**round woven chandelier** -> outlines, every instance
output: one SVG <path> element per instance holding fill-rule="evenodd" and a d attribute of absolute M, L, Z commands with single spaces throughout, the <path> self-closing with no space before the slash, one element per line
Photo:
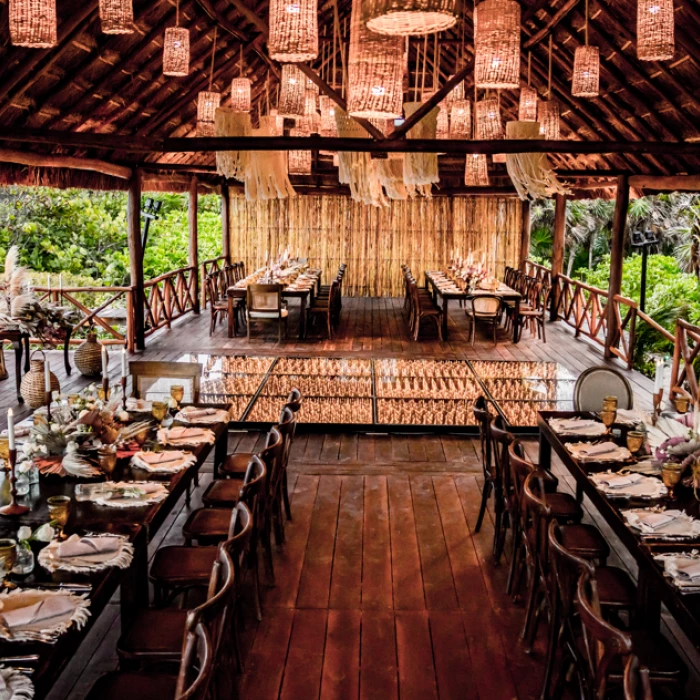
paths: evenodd
<path fill-rule="evenodd" d="M 216 110 L 220 107 L 221 97 L 220 93 L 212 91 L 202 91 L 198 94 L 197 113 L 197 136 L 213 136 L 215 132 L 215 118 Z"/>
<path fill-rule="evenodd" d="M 600 64 L 599 49 L 595 46 L 584 45 L 576 48 L 574 58 L 574 63 L 571 94 L 576 97 L 596 97 L 599 93 L 599 84 Z"/>
<path fill-rule="evenodd" d="M 674 13 L 673 0 L 638 0 L 637 11 L 637 55 L 640 60 L 654 61 L 671 60 L 674 56 Z"/>
<path fill-rule="evenodd" d="M 403 95 L 404 45 L 402 38 L 381 35 L 367 29 L 362 17 L 362 0 L 353 0 L 352 7 L 348 72 L 348 96 L 347 105 L 349 116 L 365 118 L 397 118 L 401 116 Z"/>
<path fill-rule="evenodd" d="M 560 140 L 560 122 L 559 103 L 553 100 L 546 101 L 539 101 L 537 112 L 538 116 L 537 120 L 540 125 L 540 133 L 545 140 Z"/>
<path fill-rule="evenodd" d="M 449 130 L 450 138 L 455 138 L 470 139 L 472 130 L 471 127 L 472 123 L 471 104 L 469 100 L 462 99 L 453 101 L 450 110 L 450 125 Z"/>
<path fill-rule="evenodd" d="M 518 121 L 531 121 L 533 122 L 537 120 L 537 113 L 538 95 L 537 90 L 529 86 L 523 86 L 520 91 L 519 104 L 519 112 Z"/>
<path fill-rule="evenodd" d="M 474 18 L 475 74 L 476 85 L 480 88 L 517 88 L 519 84 L 520 64 L 520 5 L 514 0 L 486 0 L 475 7 Z"/>
<path fill-rule="evenodd" d="M 279 115 L 284 116 L 304 116 L 306 92 L 306 78 L 296 64 L 283 64 L 280 81 L 280 94 L 278 107 Z"/>
<path fill-rule="evenodd" d="M 134 29 L 133 22 L 133 7 L 132 0 L 99 0 L 99 12 L 102 32 L 108 34 L 126 34 L 133 33 Z"/>
<path fill-rule="evenodd" d="M 10 37 L 12 45 L 34 48 L 49 48 L 57 45 L 57 33 L 56 0 L 9 0 L 9 23 Z"/>
<path fill-rule="evenodd" d="M 466 158 L 464 182 L 466 186 L 479 187 L 488 186 L 489 182 L 487 159 L 485 154 L 467 154 Z"/>
<path fill-rule="evenodd" d="M 488 97 L 476 103 L 476 140 L 493 140 L 503 138 L 504 133 L 503 128 L 503 124 L 501 119 L 499 102 L 497 98 Z"/>
<path fill-rule="evenodd" d="M 187 76 L 189 72 L 190 56 L 190 39 L 189 30 L 185 28 L 175 27 L 170 27 L 165 29 L 163 58 L 163 74 L 167 76 L 178 77 Z"/>
<path fill-rule="evenodd" d="M 250 112 L 251 108 L 251 82 L 249 78 L 240 77 L 232 79 L 231 86 L 231 103 L 233 111 L 245 113 Z"/>
<path fill-rule="evenodd" d="M 296 63 L 314 60 L 318 55 L 318 15 L 317 0 L 270 0 L 269 11 L 269 24 L 268 51 L 270 58 L 282 62 Z"/>
<path fill-rule="evenodd" d="M 421 35 L 446 30 L 456 25 L 458 12 L 456 0 L 364 0 L 362 7 L 364 20 L 371 31 L 387 35 L 400 36 Z"/>

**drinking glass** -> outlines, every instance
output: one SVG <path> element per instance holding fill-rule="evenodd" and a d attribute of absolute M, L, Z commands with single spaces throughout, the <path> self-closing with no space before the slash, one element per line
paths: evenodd
<path fill-rule="evenodd" d="M 184 385 L 172 385 L 170 391 L 171 397 L 175 400 L 178 405 L 181 403 L 184 397 Z"/>
<path fill-rule="evenodd" d="M 629 431 L 626 436 L 627 446 L 630 452 L 633 454 L 639 451 L 642 447 L 644 443 L 645 437 L 645 433 L 641 431 Z"/>
<path fill-rule="evenodd" d="M 70 496 L 59 495 L 48 497 L 47 502 L 50 520 L 56 525 L 58 532 L 59 539 L 62 537 L 64 528 L 67 523 L 69 517 L 71 500 Z"/>
<path fill-rule="evenodd" d="M 618 400 L 616 396 L 605 396 L 603 400 L 602 409 L 604 411 L 616 411 L 617 409 Z"/>
<path fill-rule="evenodd" d="M 608 430 L 609 431 L 611 426 L 615 423 L 617 412 L 618 411 L 614 410 L 605 409 L 600 412 L 600 416 L 601 420 Z"/>
<path fill-rule="evenodd" d="M 164 419 L 166 415 L 167 411 L 167 405 L 163 402 L 154 401 L 152 404 L 152 415 L 155 420 L 160 424 Z"/>
<path fill-rule="evenodd" d="M 680 481 L 684 469 L 682 465 L 677 463 L 669 462 L 662 465 L 662 481 L 669 491 L 668 496 L 672 501 L 675 497 L 675 488 Z"/>
<path fill-rule="evenodd" d="M 99 467 L 108 479 L 113 473 L 117 463 L 117 455 L 116 450 L 109 447 L 104 447 L 98 450 L 98 455 Z"/>
<path fill-rule="evenodd" d="M 16 553 L 17 543 L 14 539 L 8 538 L 0 539 L 0 580 L 4 581 L 4 580 L 10 573 L 14 567 L 16 560 Z"/>
<path fill-rule="evenodd" d="M 680 396 L 682 397 L 677 397 L 673 399 L 674 406 L 677 412 L 681 414 L 685 414 L 689 409 L 690 399 L 687 397 Z"/>

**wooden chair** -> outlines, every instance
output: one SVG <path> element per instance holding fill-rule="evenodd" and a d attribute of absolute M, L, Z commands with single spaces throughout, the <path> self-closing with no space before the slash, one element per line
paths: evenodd
<path fill-rule="evenodd" d="M 421 324 L 424 319 L 434 322 L 438 333 L 439 339 L 443 341 L 442 324 L 442 311 L 438 306 L 434 304 L 431 298 L 419 294 L 418 285 L 414 282 L 409 282 L 412 301 L 412 331 L 415 342 L 419 339 Z"/>
<path fill-rule="evenodd" d="M 112 672 L 101 677 L 92 687 L 85 700 L 149 700 L 173 698 L 175 700 L 205 700 L 209 697 L 212 678 L 216 661 L 213 642 L 205 624 L 193 611 L 187 615 L 187 624 L 178 676 L 165 673 L 145 672 Z"/>
<path fill-rule="evenodd" d="M 590 700 L 603 700 L 607 695 L 608 688 L 622 685 L 625 666 L 631 654 L 637 656 L 640 664 L 648 669 L 648 677 L 650 686 L 668 689 L 671 697 L 678 698 L 683 697 L 682 689 L 687 675 L 687 669 L 673 648 L 663 636 L 646 630 L 622 631 L 603 618 L 596 580 L 584 571 L 578 580 L 576 600 L 583 630 L 583 649 L 585 676 L 583 684 L 586 698 Z"/>
<path fill-rule="evenodd" d="M 282 304 L 282 295 L 283 285 L 277 284 L 252 284 L 247 286 L 246 303 L 247 336 L 250 340 L 251 321 L 270 322 L 278 322 L 278 342 L 281 342 L 283 327 L 286 337 L 288 325 L 288 309 Z"/>
<path fill-rule="evenodd" d="M 623 681 L 623 686 L 624 700 L 653 700 L 653 696 L 649 673 L 649 669 L 641 665 L 639 658 L 632 654 L 629 657 L 625 666 Z"/>
<path fill-rule="evenodd" d="M 482 395 L 477 398 L 474 404 L 474 415 L 479 428 L 480 450 L 484 482 L 480 507 L 474 530 L 475 534 L 480 531 L 487 506 L 488 500 L 493 492 L 495 487 L 495 480 L 496 476 L 492 463 L 492 443 L 489 432 L 490 421 L 494 418 L 488 409 L 488 400 Z"/>
<path fill-rule="evenodd" d="M 517 321 L 521 328 L 529 324 L 531 332 L 534 328 L 538 338 L 546 342 L 546 323 L 549 310 L 550 287 L 537 281 L 533 281 L 528 290 L 525 304 L 521 303 L 519 309 Z"/>
<path fill-rule="evenodd" d="M 147 398 L 150 390 L 161 398 L 169 397 L 170 385 L 189 382 L 189 387 L 185 384 L 185 402 L 199 403 L 200 393 L 200 384 L 203 367 L 201 363 L 183 362 L 145 361 L 130 361 L 129 367 L 132 378 L 132 395 L 137 398 Z"/>
<path fill-rule="evenodd" d="M 210 318 L 210 323 L 209 334 L 212 336 L 220 319 L 228 315 L 228 302 L 226 298 L 221 299 L 219 292 L 218 277 L 220 273 L 216 273 L 207 276 L 205 281 L 207 289 L 207 295 L 209 300 Z M 237 329 L 237 322 L 234 313 L 234 328 Z"/>
<path fill-rule="evenodd" d="M 280 467 L 279 483 L 276 497 L 278 501 L 278 507 L 281 521 L 281 516 L 282 504 L 284 507 L 284 512 L 287 520 L 292 520 L 290 499 L 288 489 L 288 478 L 287 469 L 292 445 L 294 440 L 297 424 L 296 413 L 290 405 L 286 404 L 281 411 L 278 429 L 283 438 L 283 444 Z M 284 530 L 282 527 L 281 534 L 281 541 L 284 542 Z"/>
<path fill-rule="evenodd" d="M 632 409 L 634 400 L 631 384 L 623 374 L 614 368 L 603 366 L 589 368 L 583 371 L 577 380 L 574 389 L 574 410 L 579 411 L 600 411 L 604 397 L 610 395 L 617 396 L 619 409 Z"/>
<path fill-rule="evenodd" d="M 340 288 L 340 282 L 336 279 L 331 285 L 330 294 L 326 299 L 318 298 L 306 309 L 307 319 L 307 325 L 313 323 L 315 318 L 320 318 L 325 321 L 328 337 L 331 340 L 333 333 L 334 314 L 337 312 L 337 300 Z"/>
<path fill-rule="evenodd" d="M 508 458 L 508 447 L 515 437 L 506 428 L 503 419 L 499 416 L 490 421 L 488 425 L 488 433 L 494 461 L 494 505 L 495 515 L 493 548 L 494 564 L 499 565 L 505 543 L 506 533 L 510 526 L 509 514 L 512 491 Z"/>
<path fill-rule="evenodd" d="M 476 321 L 478 321 L 492 324 L 492 333 L 494 346 L 497 344 L 497 331 L 502 315 L 502 298 L 487 294 L 476 294 L 467 299 L 465 306 L 465 312 L 471 323 L 471 343 L 474 347 L 475 337 Z"/>

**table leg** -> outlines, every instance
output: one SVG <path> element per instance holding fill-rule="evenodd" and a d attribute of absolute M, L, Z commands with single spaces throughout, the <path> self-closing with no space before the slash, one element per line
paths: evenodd
<path fill-rule="evenodd" d="M 233 338 L 235 333 L 235 323 L 234 312 L 235 314 L 234 300 L 232 296 L 228 296 L 227 302 L 228 304 L 228 314 L 227 318 L 228 326 L 228 330 L 227 332 L 228 338 Z"/>
<path fill-rule="evenodd" d="M 306 295 L 300 297 L 300 318 L 299 339 L 302 340 L 306 338 Z"/>
<path fill-rule="evenodd" d="M 66 336 L 64 340 L 64 365 L 66 373 L 69 377 L 71 374 L 71 368 L 69 356 L 70 341 L 72 333 L 71 329 L 66 330 Z"/>
<path fill-rule="evenodd" d="M 552 450 L 551 445 L 544 435 L 540 431 L 539 446 L 539 467 L 546 471 L 551 471 L 551 458 Z"/>
<path fill-rule="evenodd" d="M 19 403 L 25 403 L 21 395 L 20 390 L 22 375 L 22 365 L 23 343 L 21 338 L 18 340 L 11 342 L 15 353 L 15 374 L 17 398 Z"/>
<path fill-rule="evenodd" d="M 642 627 L 652 632 L 659 633 L 661 617 L 661 603 L 658 595 L 656 595 L 650 583 L 649 578 L 641 566 L 640 566 L 637 587 L 637 604 L 636 617 L 638 622 L 637 627 Z"/>
<path fill-rule="evenodd" d="M 223 464 L 226 459 L 228 450 L 228 430 L 225 430 L 218 439 L 215 445 L 213 473 L 215 479 L 219 478 L 219 467 Z"/>
<path fill-rule="evenodd" d="M 149 606 L 148 567 L 147 539 L 144 530 L 138 541 L 134 543 L 134 556 L 131 564 L 125 574 L 121 584 L 120 603 L 123 629 L 127 629 L 139 610 Z"/>
<path fill-rule="evenodd" d="M 448 307 L 449 299 L 445 296 L 443 296 L 442 315 L 442 332 L 443 336 L 442 340 L 447 342 L 448 336 Z"/>
<path fill-rule="evenodd" d="M 22 339 L 24 344 L 24 350 L 25 354 L 24 361 L 24 373 L 29 372 L 30 368 L 30 340 L 29 335 L 25 335 Z"/>
<path fill-rule="evenodd" d="M 513 342 L 518 344 L 520 333 L 520 325 L 519 321 L 520 305 L 520 299 L 516 299 L 515 301 L 513 323 Z"/>

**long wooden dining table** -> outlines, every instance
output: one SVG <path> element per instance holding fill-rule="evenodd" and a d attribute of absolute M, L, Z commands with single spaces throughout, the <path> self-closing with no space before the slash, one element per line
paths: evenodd
<path fill-rule="evenodd" d="M 447 340 L 448 334 L 448 310 L 450 301 L 465 301 L 476 294 L 499 297 L 506 302 L 512 302 L 514 306 L 513 337 L 513 342 L 518 343 L 520 334 L 519 311 L 522 298 L 520 293 L 501 282 L 496 290 L 478 289 L 474 292 L 462 291 L 456 288 L 452 289 L 446 289 L 439 278 L 440 271 L 425 271 L 424 276 L 436 302 L 441 299 L 443 340 Z"/>
<path fill-rule="evenodd" d="M 578 441 L 579 438 L 562 438 L 552 428 L 549 422 L 552 418 L 592 418 L 594 414 L 577 412 L 540 412 L 538 419 L 540 442 L 539 464 L 541 468 L 549 470 L 551 466 L 552 450 L 558 456 L 566 469 L 575 478 L 577 499 L 581 502 L 585 495 L 633 558 L 638 566 L 638 619 L 648 628 L 658 631 L 661 618 L 661 604 L 664 604 L 696 649 L 700 651 L 700 594 L 682 594 L 664 574 L 663 566 L 653 558 L 663 552 L 687 551 L 700 548 L 700 539 L 696 539 L 670 542 L 641 536 L 628 527 L 620 510 L 635 507 L 647 507 L 655 503 L 648 500 L 610 499 L 597 489 L 587 475 L 591 473 L 605 471 L 611 468 L 611 464 L 589 463 L 583 465 L 571 455 L 565 446 L 565 442 Z M 659 503 L 668 507 L 681 510 L 696 518 L 700 518 L 700 503 L 695 498 L 692 490 L 679 485 L 674 499 L 663 498 Z M 627 428 L 621 425 L 613 427 L 621 428 L 623 437 Z"/>
<path fill-rule="evenodd" d="M 0 640 L 0 664 L 33 668 L 32 679 L 37 699 L 45 696 L 80 646 L 119 586 L 122 629 L 126 628 L 138 610 L 149 605 L 148 545 L 180 499 L 196 478 L 200 469 L 213 450 L 215 466 L 219 466 L 226 458 L 228 425 L 222 422 L 205 426 L 214 432 L 216 443 L 184 447 L 196 456 L 196 463 L 174 475 L 152 474 L 130 468 L 130 456 L 121 456 L 111 479 L 115 481 L 164 481 L 169 492 L 167 497 L 159 503 L 130 508 L 112 508 L 89 501 L 76 502 L 74 495 L 76 483 L 98 483 L 100 478 L 91 480 L 52 476 L 42 477 L 20 501 L 30 507 L 28 514 L 18 517 L 0 517 L 0 537 L 16 538 L 18 526 L 27 525 L 34 529 L 49 521 L 47 498 L 54 495 L 71 496 L 71 511 L 64 530 L 65 534 L 110 533 L 126 536 L 134 548 L 133 560 L 127 569 L 112 567 L 89 574 L 82 574 L 59 571 L 50 573 L 37 562 L 32 573 L 24 577 L 11 575 L 8 579 L 22 588 L 56 589 L 61 582 L 76 595 L 88 595 L 90 616 L 86 625 L 79 631 L 73 626 L 52 644 Z M 25 661 L 11 662 L 14 657 L 35 656 L 39 657 L 29 663 Z M 70 589 L 71 584 L 86 584 L 90 587 L 84 591 Z"/>

